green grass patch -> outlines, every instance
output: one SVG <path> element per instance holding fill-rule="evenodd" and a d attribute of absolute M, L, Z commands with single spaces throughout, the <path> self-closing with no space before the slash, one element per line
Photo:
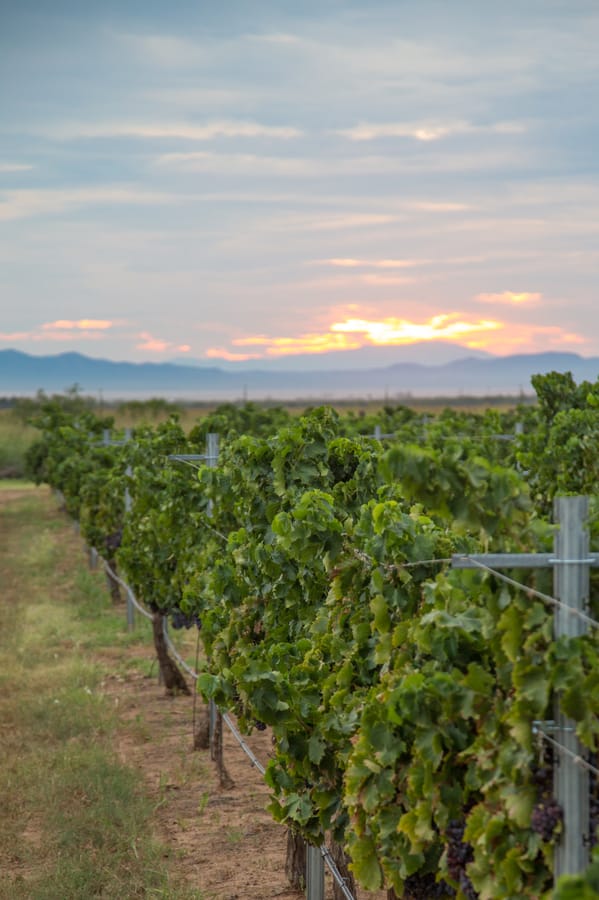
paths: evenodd
<path fill-rule="evenodd" d="M 103 672 L 91 651 L 108 654 L 137 642 L 148 648 L 149 630 L 140 624 L 135 633 L 127 633 L 123 608 L 115 609 L 109 601 L 102 572 L 89 572 L 81 544 L 71 525 L 60 515 L 48 490 L 0 491 L 0 560 L 4 589 L 0 598 L 0 748 L 0 795 L 3 799 L 3 814 L 0 818 L 0 900 L 79 900 L 83 898 L 173 898 L 177 900 L 201 900 L 202 894 L 179 883 L 169 869 L 169 850 L 156 841 L 152 832 L 153 807 L 138 773 L 123 765 L 112 750 L 117 723 L 113 709 L 99 690 Z"/>
<path fill-rule="evenodd" d="M 0 478 L 18 478 L 23 476 L 25 471 L 25 455 L 28 448 L 38 436 L 39 432 L 33 427 L 17 420 L 10 410 L 0 410 Z"/>

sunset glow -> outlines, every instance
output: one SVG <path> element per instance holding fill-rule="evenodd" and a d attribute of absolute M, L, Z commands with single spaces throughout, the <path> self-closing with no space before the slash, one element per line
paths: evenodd
<path fill-rule="evenodd" d="M 392 318 L 377 322 L 358 319 L 353 319 L 340 323 L 335 323 L 330 327 L 333 332 L 362 334 L 369 343 L 383 345 L 404 344 L 427 340 L 453 340 L 470 335 L 499 330 L 503 327 L 502 323 L 492 320 L 481 320 L 474 322 L 463 321 L 460 312 L 433 316 L 428 322 L 419 323 Z"/>
<path fill-rule="evenodd" d="M 0 253 L 2 310 L 0 348 L 47 356 L 72 351 L 114 361 L 174 361 L 251 371 L 259 360 L 279 360 L 271 369 L 334 370 L 411 360 L 437 364 L 474 355 L 543 354 L 555 350 L 599 358 L 597 289 L 599 180 L 590 137 L 597 132 L 599 76 L 593 3 L 519 5 L 516 29 L 501 4 L 480 4 L 476 17 L 465 0 L 452 4 L 424 3 L 320 4 L 180 4 L 9 4 L 0 29 L 0 57 L 17 87 L 4 97 L 0 157 Z"/>
<path fill-rule="evenodd" d="M 573 343 L 583 345 L 586 339 L 556 326 L 521 324 L 515 329 L 509 322 L 496 319 L 473 319 L 460 311 L 435 316 L 421 322 L 391 317 L 380 319 L 350 317 L 332 323 L 327 331 L 303 333 L 296 336 L 270 336 L 263 334 L 236 338 L 231 341 L 234 350 L 224 347 L 211 347 L 206 354 L 209 358 L 237 361 L 273 358 L 303 354 L 318 354 L 359 349 L 365 347 L 382 347 L 405 346 L 426 342 L 448 342 L 461 344 L 464 348 L 484 350 L 499 354 L 525 352 L 541 340 L 546 347 L 559 348 Z"/>
<path fill-rule="evenodd" d="M 66 320 L 59 320 L 41 325 L 44 331 L 62 331 L 77 330 L 84 331 L 105 330 L 109 329 L 113 326 L 113 322 L 109 320 L 85 319 L 81 319 L 76 321 Z"/>

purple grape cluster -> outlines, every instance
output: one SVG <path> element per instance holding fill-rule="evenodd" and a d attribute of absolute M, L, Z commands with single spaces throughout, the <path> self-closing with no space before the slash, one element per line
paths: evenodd
<path fill-rule="evenodd" d="M 461 892 L 466 900 L 477 900 L 478 896 L 467 874 L 466 867 L 473 859 L 473 851 L 472 846 L 463 840 L 465 825 L 465 821 L 453 819 L 449 823 L 446 831 L 447 849 L 447 860 L 449 875 L 459 884 Z"/>
<path fill-rule="evenodd" d="M 201 626 L 201 622 L 197 615 L 188 615 L 179 610 L 175 610 L 170 613 L 170 621 L 172 626 L 175 630 L 188 629 L 195 625 L 199 630 Z"/>
<path fill-rule="evenodd" d="M 123 533 L 122 528 L 120 528 L 108 535 L 104 538 L 104 542 L 106 550 L 110 553 L 114 553 L 120 547 L 122 540 L 122 535 Z"/>
<path fill-rule="evenodd" d="M 407 878 L 404 884 L 404 900 L 445 900 L 456 896 L 455 890 L 449 886 L 444 881 L 436 882 L 434 874 L 430 873 L 423 874 L 415 873 Z"/>
<path fill-rule="evenodd" d="M 543 840 L 547 842 L 553 839 L 556 829 L 563 819 L 563 810 L 554 798 L 544 798 L 534 807 L 531 818 L 531 827 L 533 831 L 541 836 Z"/>

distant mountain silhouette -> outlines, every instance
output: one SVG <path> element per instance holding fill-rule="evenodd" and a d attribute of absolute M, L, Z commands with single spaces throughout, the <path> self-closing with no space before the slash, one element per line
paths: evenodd
<path fill-rule="evenodd" d="M 402 362 L 378 367 L 311 370 L 301 369 L 282 371 L 265 361 L 260 369 L 247 369 L 240 363 L 237 368 L 229 367 L 179 365 L 172 363 L 146 363 L 116 362 L 88 357 L 77 352 L 46 356 L 34 356 L 14 350 L 0 351 L 0 396 L 29 396 L 40 389 L 48 393 L 61 392 L 76 383 L 83 393 L 97 395 L 100 391 L 107 398 L 123 398 L 157 396 L 206 399 L 273 398 L 292 398 L 323 399 L 346 396 L 363 397 L 371 396 L 399 400 L 409 395 L 434 395 L 441 396 L 533 393 L 530 381 L 533 374 L 551 371 L 571 372 L 576 380 L 596 381 L 599 376 L 599 358 L 585 358 L 573 353 L 547 353 L 478 358 L 469 357 L 435 365 L 411 362 Z"/>

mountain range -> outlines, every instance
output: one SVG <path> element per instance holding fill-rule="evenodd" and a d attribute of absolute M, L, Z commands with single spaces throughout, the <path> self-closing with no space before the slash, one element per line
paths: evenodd
<path fill-rule="evenodd" d="M 260 368 L 250 368 L 241 363 L 225 367 L 174 363 L 135 362 L 117 362 L 89 357 L 78 353 L 37 356 L 10 349 L 0 351 L 0 396 L 32 396 L 39 388 L 48 393 L 62 392 L 76 384 L 83 393 L 95 395 L 100 393 L 107 399 L 122 399 L 160 396 L 171 399 L 225 400 L 241 399 L 297 399 L 322 400 L 344 397 L 377 397 L 400 401 L 408 396 L 440 396 L 508 394 L 532 394 L 531 375 L 550 371 L 571 372 L 576 380 L 596 381 L 599 376 L 599 357 L 585 358 L 573 353 L 555 353 L 523 354 L 499 357 L 486 355 L 466 357 L 436 364 L 402 361 L 368 368 L 348 367 L 330 368 L 330 364 L 317 370 L 302 368 L 283 370 L 265 360 Z"/>

